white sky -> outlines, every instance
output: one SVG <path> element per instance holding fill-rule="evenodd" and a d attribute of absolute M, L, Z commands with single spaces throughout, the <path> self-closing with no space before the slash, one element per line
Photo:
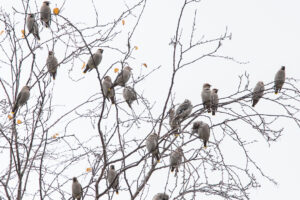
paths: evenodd
<path fill-rule="evenodd" d="M 250 74 L 250 87 L 254 87 L 257 81 L 271 82 L 281 65 L 285 65 L 288 77 L 300 78 L 299 68 L 300 64 L 299 58 L 300 34 L 300 2 L 295 0 L 225 0 L 206 0 L 198 4 L 197 27 L 198 39 L 204 34 L 207 39 L 222 35 L 227 27 L 232 34 L 232 40 L 224 42 L 219 54 L 233 57 L 240 61 L 249 61 L 248 65 L 241 65 L 225 60 L 210 58 L 199 62 L 181 71 L 177 77 L 174 90 L 176 94 L 176 102 L 178 103 L 189 97 L 194 104 L 201 102 L 200 91 L 204 82 L 210 82 L 215 87 L 219 88 L 219 97 L 226 96 L 235 91 L 238 83 L 238 76 L 246 71 Z M 169 87 L 169 81 L 161 86 L 163 79 L 169 80 L 168 72 L 172 62 L 171 58 L 172 48 L 168 45 L 174 33 L 180 7 L 182 1 L 166 0 L 153 0 L 148 2 L 142 19 L 132 42 L 140 48 L 134 55 L 137 61 L 132 62 L 134 69 L 138 69 L 145 61 L 150 69 L 162 65 L 161 71 L 152 75 L 151 79 L 146 80 L 144 84 L 137 85 L 137 91 L 142 93 L 153 102 L 157 102 L 158 109 L 162 106 L 158 103 L 166 97 L 161 94 Z M 274 144 L 270 146 L 262 141 L 254 145 L 251 153 L 265 172 L 280 184 L 276 186 L 262 179 L 262 188 L 251 193 L 252 199 L 258 200 L 273 199 L 299 199 L 300 162 L 298 142 L 300 138 L 299 129 L 290 121 L 283 125 L 285 129 L 283 136 Z M 84 79 L 78 83 L 71 82 L 66 76 L 68 66 L 60 66 L 54 90 L 59 105 L 65 105 L 69 101 L 66 94 L 71 98 L 76 96 L 76 102 L 74 99 L 74 105 L 91 94 L 95 93 L 95 88 L 86 89 L 97 76 L 94 72 L 86 74 Z M 92 23 L 94 18 L 88 11 L 92 9 L 91 5 L 80 0 L 69 0 L 62 14 L 75 22 Z M 106 0 L 98 1 L 99 13 L 109 15 L 116 6 L 124 7 L 123 1 L 118 1 L 112 5 L 108 5 Z M 189 28 L 192 21 L 193 9 L 189 9 L 184 22 Z M 109 63 L 109 59 L 111 51 L 105 51 L 102 66 Z M 271 109 L 263 99 L 255 109 Z M 78 69 L 73 75 L 78 78 L 83 76 L 80 70 L 81 62 L 78 60 Z M 83 95 L 79 97 L 75 93 L 71 93 L 75 90 L 80 91 L 85 91 L 86 97 Z M 0 5 L 4 8 L 10 8 L 7 2 L 2 1 Z M 75 132 L 86 132 L 86 129 L 78 127 Z M 123 32 L 126 32 L 126 25 L 131 23 L 126 21 Z M 60 0 L 50 2 L 60 5 Z M 159 179 L 154 179 L 151 183 L 157 183 Z M 46 50 L 40 54 L 47 55 Z M 56 52 L 58 59 L 60 54 Z M 86 60 L 88 56 L 81 58 Z M 113 79 L 115 74 L 111 72 Z M 46 34 L 42 32 L 41 37 Z M 161 191 L 150 191 L 154 193 Z M 85 164 L 81 167 L 85 169 Z M 57 88 L 61 85 L 65 86 Z"/>

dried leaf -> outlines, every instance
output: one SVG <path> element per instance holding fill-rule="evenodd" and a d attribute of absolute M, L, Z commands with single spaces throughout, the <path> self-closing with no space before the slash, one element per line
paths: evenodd
<path fill-rule="evenodd" d="M 25 30 L 21 30 L 22 34 L 22 38 L 25 38 Z"/>
<path fill-rule="evenodd" d="M 81 69 L 83 69 L 85 67 L 86 63 L 84 62 Z"/>
<path fill-rule="evenodd" d="M 21 120 L 17 120 L 17 124 L 21 124 L 23 122 Z"/>
<path fill-rule="evenodd" d="M 13 117 L 9 114 L 8 117 L 10 121 Z"/>
<path fill-rule="evenodd" d="M 125 25 L 125 20 L 122 20 L 122 25 Z"/>
<path fill-rule="evenodd" d="M 91 172 L 92 170 L 92 168 L 86 168 L 86 172 Z"/>
<path fill-rule="evenodd" d="M 4 31 L 3 29 L 0 33 L 1 36 L 4 32 Z"/>
<path fill-rule="evenodd" d="M 138 50 L 138 46 L 134 46 L 134 49 L 137 50 Z"/>
<path fill-rule="evenodd" d="M 147 68 L 148 67 L 146 63 L 143 63 L 142 65 Z"/>
<path fill-rule="evenodd" d="M 115 68 L 114 71 L 116 74 L 119 70 L 119 68 Z"/>

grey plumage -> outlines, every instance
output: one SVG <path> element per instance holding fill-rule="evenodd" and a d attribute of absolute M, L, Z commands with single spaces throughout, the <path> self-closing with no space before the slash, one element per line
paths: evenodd
<path fill-rule="evenodd" d="M 97 53 L 95 53 L 91 56 L 90 57 L 86 65 L 85 69 L 83 73 L 85 73 L 89 71 L 90 71 L 95 68 L 101 63 L 102 59 L 102 55 L 104 50 L 103 49 L 99 49 L 95 52 Z"/>
<path fill-rule="evenodd" d="M 170 165 L 171 171 L 172 173 L 175 169 L 175 176 L 178 172 L 178 169 L 181 163 L 182 163 L 183 151 L 181 147 L 178 147 L 177 149 L 170 154 Z"/>
<path fill-rule="evenodd" d="M 155 195 L 152 200 L 169 200 L 169 196 L 167 194 L 161 193 L 159 193 Z"/>
<path fill-rule="evenodd" d="M 18 95 L 14 106 L 12 110 L 13 113 L 16 113 L 19 107 L 20 107 L 27 103 L 28 100 L 30 95 L 30 90 L 29 86 L 24 86 L 21 90 Z"/>
<path fill-rule="evenodd" d="M 200 120 L 200 125 L 198 130 L 199 138 L 203 140 L 204 145 L 205 149 L 207 147 L 207 143 L 209 140 L 210 134 L 210 130 L 209 125 L 201 121 Z"/>
<path fill-rule="evenodd" d="M 127 83 L 130 78 L 130 77 L 132 74 L 131 69 L 132 71 L 132 68 L 128 66 L 126 66 L 117 76 L 114 82 L 113 86 L 117 86 L 118 85 L 124 87 L 126 83 Z"/>
<path fill-rule="evenodd" d="M 202 92 L 201 95 L 204 108 L 205 110 L 206 108 L 209 114 L 211 111 L 211 91 L 210 89 L 211 85 L 207 83 L 206 82 L 203 86 Z"/>
<path fill-rule="evenodd" d="M 171 108 L 168 113 L 169 117 L 169 124 L 171 129 L 170 134 L 173 134 L 178 135 L 179 133 L 179 123 L 178 119 L 175 119 L 175 109 L 173 108 Z"/>
<path fill-rule="evenodd" d="M 185 100 L 182 104 L 180 104 L 176 111 L 175 115 L 175 119 L 180 120 L 181 118 L 181 120 L 186 118 L 191 114 L 193 106 L 192 105 L 190 100 L 186 99 Z"/>
<path fill-rule="evenodd" d="M 147 137 L 146 142 L 146 147 L 149 153 L 150 153 L 154 156 L 155 156 L 157 161 L 158 163 L 160 159 L 159 155 L 158 140 L 158 135 L 155 133 L 153 133 Z"/>
<path fill-rule="evenodd" d="M 41 7 L 40 12 L 40 19 L 42 22 L 42 24 L 44 24 L 46 28 L 50 27 L 51 21 L 51 10 L 49 6 L 50 2 L 48 1 L 44 1 Z"/>
<path fill-rule="evenodd" d="M 265 86 L 264 88 L 264 83 L 261 81 L 259 81 L 256 85 L 253 91 L 252 98 L 252 106 L 254 107 L 258 102 L 263 95 L 264 94 Z"/>
<path fill-rule="evenodd" d="M 175 115 L 172 120 L 171 123 L 171 127 L 173 131 L 170 133 L 174 133 L 176 137 L 177 136 L 179 135 L 179 131 L 180 125 L 182 120 L 187 118 L 191 113 L 193 108 L 193 105 L 192 105 L 190 100 L 186 99 L 185 100 L 182 104 L 180 104 L 176 110 Z"/>
<path fill-rule="evenodd" d="M 197 121 L 193 123 L 192 130 L 192 132 L 191 130 L 192 134 L 198 133 L 198 131 L 199 129 L 202 124 L 202 122 L 201 121 Z"/>
<path fill-rule="evenodd" d="M 40 40 L 39 33 L 38 25 L 36 21 L 35 22 L 35 18 L 34 14 L 28 14 L 26 21 L 27 28 L 30 34 L 31 33 L 32 33 L 36 39 Z"/>
<path fill-rule="evenodd" d="M 172 122 L 175 117 L 175 110 L 176 109 L 172 108 L 168 111 L 169 119 L 169 124 L 172 128 Z"/>
<path fill-rule="evenodd" d="M 82 192 L 83 192 L 81 184 L 79 183 L 76 177 L 73 178 L 72 189 L 72 198 L 78 200 L 80 200 L 82 197 Z"/>
<path fill-rule="evenodd" d="M 119 182 L 117 175 L 117 171 L 116 173 L 114 165 L 111 165 L 109 170 L 108 171 L 107 179 L 109 184 L 116 192 L 116 194 L 118 194 Z"/>
<path fill-rule="evenodd" d="M 112 86 L 112 81 L 110 76 L 105 76 L 103 81 L 102 83 L 103 89 L 103 93 L 106 99 L 111 100 L 112 104 L 115 104 L 115 92 L 113 87 Z"/>
<path fill-rule="evenodd" d="M 285 81 L 285 66 L 282 66 L 280 70 L 276 73 L 274 81 L 275 94 L 279 94 L 277 93 L 280 92 Z"/>
<path fill-rule="evenodd" d="M 49 51 L 46 63 L 48 71 L 53 78 L 53 80 L 55 80 L 57 72 L 58 64 L 57 58 L 54 56 L 54 52 L 53 51 Z"/>
<path fill-rule="evenodd" d="M 134 89 L 128 86 L 126 86 L 125 88 L 124 86 L 123 92 L 123 96 L 126 102 L 130 108 L 132 108 L 131 105 L 136 99 L 137 101 L 137 95 Z"/>
<path fill-rule="evenodd" d="M 218 89 L 214 88 L 211 93 L 211 105 L 212 115 L 215 115 L 215 113 L 217 110 L 219 101 L 218 94 Z"/>

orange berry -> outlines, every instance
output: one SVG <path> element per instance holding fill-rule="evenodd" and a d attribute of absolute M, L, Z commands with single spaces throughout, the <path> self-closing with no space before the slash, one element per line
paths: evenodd
<path fill-rule="evenodd" d="M 54 8 L 53 11 L 54 14 L 57 15 L 58 15 L 60 11 L 59 8 Z"/>

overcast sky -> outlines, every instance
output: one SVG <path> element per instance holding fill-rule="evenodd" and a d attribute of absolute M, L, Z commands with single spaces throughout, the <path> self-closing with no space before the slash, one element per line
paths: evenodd
<path fill-rule="evenodd" d="M 300 30 L 300 2 L 296 0 L 204 0 L 198 5 L 197 18 L 197 37 L 201 38 L 203 34 L 206 39 L 213 38 L 222 35 L 227 27 L 232 34 L 232 40 L 224 42 L 218 54 L 233 57 L 237 60 L 250 63 L 243 65 L 229 61 L 216 58 L 205 59 L 184 70 L 177 76 L 174 90 L 176 94 L 176 102 L 179 103 L 188 98 L 195 104 L 201 103 L 201 90 L 203 82 L 209 82 L 215 87 L 219 88 L 219 96 L 227 96 L 235 91 L 239 81 L 238 76 L 246 71 L 250 74 L 250 88 L 254 87 L 257 81 L 272 82 L 276 72 L 282 65 L 286 66 L 287 77 L 300 78 L 299 62 Z M 169 43 L 174 35 L 178 14 L 183 1 L 175 0 L 148 0 L 146 8 L 132 42 L 140 48 L 134 55 L 136 59 L 132 64 L 134 69 L 140 68 L 141 63 L 147 63 L 149 69 L 162 65 L 160 73 L 155 73 L 144 84 L 136 86 L 137 91 L 142 92 L 153 102 L 160 102 L 166 97 L 160 94 L 168 89 L 172 59 L 172 48 Z M 300 162 L 298 141 L 300 140 L 300 132 L 298 127 L 290 121 L 282 125 L 285 129 L 283 136 L 274 144 L 270 146 L 262 141 L 254 145 L 251 153 L 265 172 L 279 183 L 277 187 L 262 178 L 262 187 L 258 190 L 252 190 L 251 198 L 256 200 L 275 199 L 299 199 Z M 55 86 L 62 85 L 73 89 L 55 88 L 56 94 L 56 101 L 63 105 L 67 104 L 66 91 L 70 95 L 72 90 L 85 91 L 87 96 L 96 92 L 91 88 L 87 89 L 91 79 L 96 79 L 96 73 L 87 74 L 81 82 L 75 84 L 62 74 L 67 72 L 68 66 L 60 66 Z M 94 15 L 89 13 L 93 9 L 90 3 L 85 3 L 81 0 L 68 0 L 62 14 L 74 22 L 83 22 L 87 24 L 94 22 Z M 97 1 L 97 8 L 101 14 L 106 13 L 108 18 L 113 9 L 125 7 L 123 1 L 117 1 L 113 4 L 107 4 L 111 1 Z M 190 8 L 184 19 L 184 23 L 189 27 L 195 10 Z M 80 70 L 82 61 L 78 61 L 78 70 L 74 72 L 73 76 L 79 78 L 84 76 Z M 105 51 L 102 65 L 109 63 L 110 51 Z M 255 109 L 271 109 L 263 100 L 258 105 Z M 9 2 L 1 1 L 0 5 L 4 8 L 10 9 Z M 60 5 L 61 1 L 51 1 L 52 5 Z M 78 101 L 85 99 L 84 95 L 79 97 L 74 93 Z M 130 18 L 123 29 L 126 33 L 126 25 L 130 23 Z M 252 133 L 245 130 L 246 135 Z M 153 184 L 160 180 L 152 180 Z M 157 104 L 157 110 L 162 105 Z M 47 52 L 40 53 L 46 56 Z M 168 80 L 165 84 L 162 80 Z M 56 55 L 60 57 L 57 50 Z M 160 191 L 150 191 L 155 193 Z"/>

